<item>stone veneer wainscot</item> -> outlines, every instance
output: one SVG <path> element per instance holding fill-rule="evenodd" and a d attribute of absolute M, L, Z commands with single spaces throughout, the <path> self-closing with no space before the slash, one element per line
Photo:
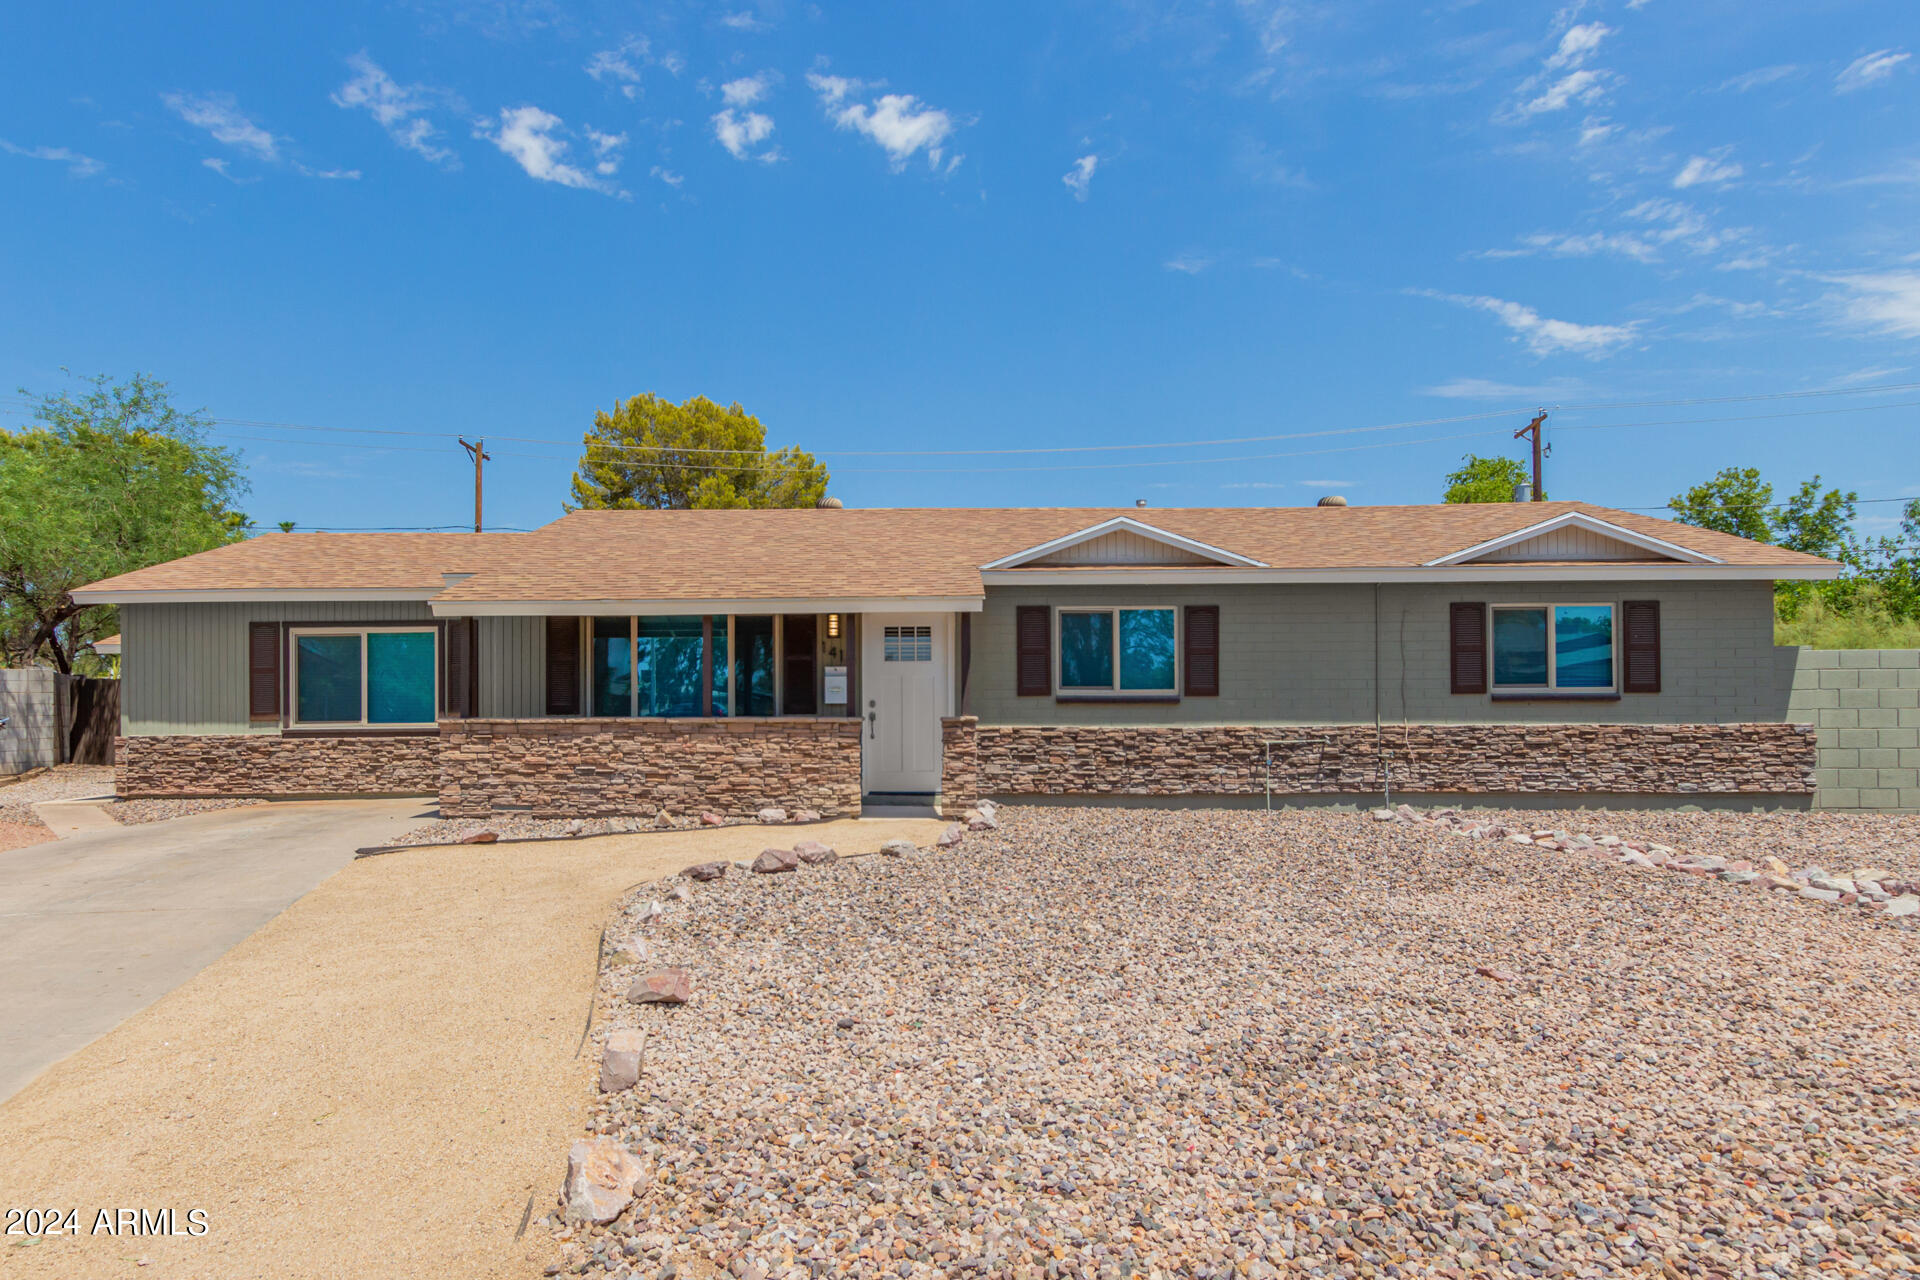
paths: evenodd
<path fill-rule="evenodd" d="M 858 815 L 861 797 L 860 720 L 800 718 L 660 719 L 585 718 L 527 720 L 475 719 L 440 722 L 440 808 L 446 817 L 485 817 L 504 809 L 558 817 L 651 816 L 662 809 L 683 816 L 709 810 L 731 817 L 750 817 L 763 807 L 808 808 L 827 816 Z"/>
<path fill-rule="evenodd" d="M 116 739 L 115 791 L 121 798 L 246 797 L 318 797 L 434 794 L 439 788 L 439 740 L 434 734 L 307 736 L 269 734 L 137 735 Z"/>
<path fill-rule="evenodd" d="M 1500 725 L 1393 725 L 1377 731 L 1372 725 L 1227 727 L 991 726 L 969 718 L 945 720 L 944 806 L 955 812 L 979 796 L 1261 796 L 1268 787 L 1266 740 L 1274 740 L 1271 774 L 1273 795 L 1380 792 L 1380 750 L 1390 752 L 1393 792 L 1452 794 L 1810 795 L 1814 788 L 1815 733 L 1810 725 L 1777 723 L 1648 725 L 1544 724 Z"/>

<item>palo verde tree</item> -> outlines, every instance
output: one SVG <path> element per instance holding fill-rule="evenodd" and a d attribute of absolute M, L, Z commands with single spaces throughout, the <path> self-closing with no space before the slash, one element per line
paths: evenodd
<path fill-rule="evenodd" d="M 769 452 L 762 424 L 736 403 L 725 407 L 698 395 L 678 405 L 650 393 L 617 402 L 611 412 L 597 411 L 592 431 L 586 432 L 567 510 L 657 508 L 676 509 L 813 507 L 824 494 L 830 477 L 826 468 L 797 446 Z"/>
<path fill-rule="evenodd" d="M 1504 456 L 1484 457 L 1469 453 L 1463 456 L 1461 466 L 1445 477 L 1447 487 L 1442 498 L 1445 503 L 1505 503 L 1513 501 L 1515 487 L 1529 481 L 1524 462 Z"/>
<path fill-rule="evenodd" d="M 0 651 L 8 665 L 49 664 L 64 673 L 101 638 L 118 628 L 112 607 L 77 605 L 70 594 L 77 586 L 232 542 L 242 537 L 247 518 L 232 506 L 247 487 L 235 453 L 205 440 L 206 416 L 175 407 L 165 383 L 137 373 L 119 384 L 103 376 L 87 379 L 81 393 L 39 396 L 32 411 L 33 425 L 17 431 L 0 430 Z"/>

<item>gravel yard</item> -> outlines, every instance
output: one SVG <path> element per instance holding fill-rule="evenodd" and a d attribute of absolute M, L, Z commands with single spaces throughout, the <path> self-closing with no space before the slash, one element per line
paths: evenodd
<path fill-rule="evenodd" d="M 1912 879 L 1920 879 L 1920 814 L 1889 815 L 1783 810 L 1758 812 L 1651 810 L 1619 811 L 1527 811 L 1510 814 L 1512 822 L 1532 828 L 1559 827 L 1648 839 L 1693 852 L 1758 861 L 1773 855 L 1797 868 L 1811 863 L 1833 868 L 1860 866 L 1870 861 Z"/>
<path fill-rule="evenodd" d="M 593 1275 L 1095 1276 L 1913 1274 L 1920 1266 L 1920 1009 L 1912 995 L 1920 935 L 1906 921 L 1689 875 L 1337 812 L 1002 809 L 1000 832 L 969 834 L 957 850 L 641 886 L 609 929 L 596 1043 L 617 1028 L 649 1033 L 639 1088 L 598 1097 L 587 1128 L 633 1147 L 652 1176 L 635 1206 L 608 1226 L 560 1228 L 566 1265 Z M 1693 836 L 1843 842 L 1837 865 L 1912 865 L 1912 819 L 1522 814 L 1516 824 L 1651 835 L 1694 850 Z M 689 969 L 694 994 L 684 1007 L 629 1004 L 627 984 L 665 964 Z"/>
<path fill-rule="evenodd" d="M 256 798 L 211 798 L 191 799 L 149 798 L 119 801 L 103 806 L 103 811 L 113 820 L 124 825 L 135 825 L 169 820 L 200 813 L 260 805 L 270 802 Z"/>

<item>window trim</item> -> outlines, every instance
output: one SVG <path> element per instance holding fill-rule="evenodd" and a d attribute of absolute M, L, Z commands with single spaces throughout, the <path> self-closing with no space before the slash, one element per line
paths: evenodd
<path fill-rule="evenodd" d="M 1556 699 L 1579 700 L 1616 700 L 1620 695 L 1619 603 L 1615 601 L 1518 601 L 1489 603 L 1486 639 L 1487 691 L 1494 700 Z M 1557 631 L 1552 610 L 1562 608 L 1606 608 L 1610 618 L 1610 682 L 1605 687 L 1583 686 L 1563 688 L 1557 684 Z M 1547 610 L 1546 647 L 1547 684 L 1502 684 L 1497 679 L 1496 615 L 1502 610 Z"/>
<path fill-rule="evenodd" d="M 285 723 L 287 730 L 312 733 L 403 733 L 437 728 L 439 710 L 442 705 L 442 648 L 441 629 L 437 624 L 394 624 L 290 625 L 287 629 L 287 706 Z M 368 688 L 369 634 L 427 634 L 432 636 L 434 645 L 432 706 L 435 710 L 435 719 L 418 722 L 372 722 L 368 719 L 369 705 Z M 358 721 L 304 721 L 299 718 L 299 638 L 308 635 L 352 635 L 360 638 L 360 695 L 361 717 Z"/>
<path fill-rule="evenodd" d="M 1177 604 L 1159 601 L 1145 603 L 1068 605 L 1056 605 L 1052 607 L 1051 665 L 1056 702 L 1179 702 L 1183 692 L 1184 651 L 1181 610 Z M 1172 614 L 1174 647 L 1171 685 L 1163 689 L 1128 689 L 1121 687 L 1120 634 L 1119 614 L 1126 611 L 1164 611 Z M 1062 652 L 1064 633 L 1062 622 L 1064 615 L 1106 613 L 1112 616 L 1112 660 L 1113 682 L 1110 686 L 1068 686 L 1063 681 Z"/>

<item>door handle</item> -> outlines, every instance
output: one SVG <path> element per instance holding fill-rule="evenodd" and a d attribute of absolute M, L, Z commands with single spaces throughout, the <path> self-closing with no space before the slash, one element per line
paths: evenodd
<path fill-rule="evenodd" d="M 867 716 L 869 727 L 869 740 L 876 740 L 877 736 L 877 711 L 870 710 Z"/>

